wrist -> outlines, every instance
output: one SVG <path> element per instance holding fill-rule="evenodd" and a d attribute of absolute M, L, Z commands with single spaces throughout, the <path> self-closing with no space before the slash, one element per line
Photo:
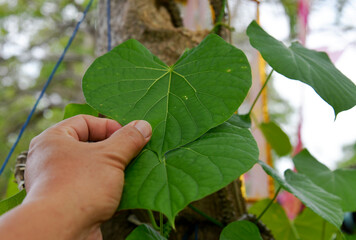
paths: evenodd
<path fill-rule="evenodd" d="M 31 193 L 24 201 L 20 207 L 19 211 L 27 216 L 31 216 L 29 221 L 33 221 L 33 226 L 40 226 L 39 231 L 35 231 L 45 238 L 33 238 L 36 239 L 84 239 L 95 229 L 100 228 L 100 223 L 93 223 L 88 216 L 90 216 L 89 209 L 77 207 L 78 205 L 73 203 L 76 201 L 64 201 L 59 197 L 63 194 L 53 195 L 47 195 L 46 198 L 37 196 L 32 198 Z"/>

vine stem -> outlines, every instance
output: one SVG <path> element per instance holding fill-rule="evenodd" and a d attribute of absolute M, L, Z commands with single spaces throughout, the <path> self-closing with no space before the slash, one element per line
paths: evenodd
<path fill-rule="evenodd" d="M 218 17 L 217 21 L 215 22 L 221 22 L 223 19 L 225 11 L 226 4 L 227 0 L 223 0 L 222 3 L 221 9 L 219 14 Z"/>
<path fill-rule="evenodd" d="M 230 8 L 228 2 L 229 1 L 226 1 L 226 5 L 228 18 L 228 25 L 231 29 L 231 15 Z M 229 31 L 229 43 L 232 44 L 232 32 L 230 28 Z"/>
<path fill-rule="evenodd" d="M 257 102 L 257 101 L 259 98 L 262 92 L 265 88 L 270 79 L 272 74 L 274 71 L 274 70 L 273 68 L 267 77 L 264 83 L 255 99 L 252 105 L 251 106 L 250 111 L 249 109 L 248 115 L 250 115 L 253 109 L 253 108 Z"/>
<path fill-rule="evenodd" d="M 220 227 L 224 227 L 224 225 L 222 223 L 210 216 L 193 206 L 193 205 L 190 204 L 187 206 L 197 213 L 204 217 L 208 220 L 217 225 Z"/>
<path fill-rule="evenodd" d="M 226 4 L 227 0 L 222 0 L 222 4 L 221 9 L 219 15 L 217 15 L 217 18 L 215 22 L 215 26 L 214 26 L 212 31 L 216 34 L 218 34 L 219 30 L 220 30 L 220 26 L 222 22 L 224 16 Z"/>
<path fill-rule="evenodd" d="M 153 212 L 151 210 L 147 210 L 148 212 L 149 217 L 151 222 L 154 229 L 158 231 L 160 230 L 160 228 L 157 224 L 154 217 Z"/>
<path fill-rule="evenodd" d="M 259 221 L 261 218 L 269 208 L 272 204 L 278 195 L 281 189 L 281 186 L 279 186 L 279 187 L 275 193 L 273 199 L 271 199 L 271 200 L 265 208 L 257 218 L 256 221 Z"/>
<path fill-rule="evenodd" d="M 322 229 L 321 240 L 323 240 L 325 236 L 326 224 L 326 220 L 323 220 L 322 225 Z"/>
<path fill-rule="evenodd" d="M 301 240 L 296 228 L 294 224 L 291 224 L 291 228 L 294 235 L 296 239 L 297 240 Z"/>
<path fill-rule="evenodd" d="M 159 213 L 159 219 L 160 225 L 159 224 L 160 233 L 163 237 L 163 226 L 164 228 L 163 219 L 163 214 L 161 213 Z"/>

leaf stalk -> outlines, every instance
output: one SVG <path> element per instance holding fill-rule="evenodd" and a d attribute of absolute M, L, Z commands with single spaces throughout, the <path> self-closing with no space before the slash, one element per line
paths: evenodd
<path fill-rule="evenodd" d="M 271 200 L 265 208 L 257 218 L 256 221 L 259 221 L 261 218 L 267 211 L 274 201 L 278 195 L 282 187 L 280 185 L 274 195 L 273 199 L 271 199 Z"/>
<path fill-rule="evenodd" d="M 212 31 L 213 32 L 216 34 L 218 34 L 219 33 L 221 24 L 225 13 L 225 9 L 227 0 L 222 0 L 222 4 L 220 12 L 215 22 L 215 25 Z"/>
<path fill-rule="evenodd" d="M 160 229 L 160 228 L 157 224 L 152 211 L 150 210 L 148 210 L 148 214 L 152 225 L 155 230 L 159 231 Z"/>
<path fill-rule="evenodd" d="M 325 236 L 326 226 L 326 220 L 323 220 L 322 225 L 322 227 L 321 240 L 323 240 Z"/>
<path fill-rule="evenodd" d="M 204 217 L 208 220 L 220 227 L 224 227 L 224 224 L 223 224 L 214 218 L 210 216 L 193 206 L 193 205 L 190 204 L 187 206 L 197 213 Z"/>
<path fill-rule="evenodd" d="M 262 92 L 265 88 L 270 79 L 272 74 L 274 71 L 274 70 L 273 68 L 267 77 L 264 83 L 255 99 L 252 105 L 251 106 L 250 111 L 249 109 L 248 115 L 250 115 L 253 109 L 253 108 L 257 102 Z"/>

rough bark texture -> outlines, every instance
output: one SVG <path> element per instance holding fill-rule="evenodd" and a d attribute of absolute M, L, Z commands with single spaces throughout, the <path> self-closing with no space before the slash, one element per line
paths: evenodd
<path fill-rule="evenodd" d="M 111 2 L 111 24 L 112 46 L 116 46 L 126 40 L 133 38 L 139 41 L 149 49 L 154 54 L 169 65 L 173 64 L 179 57 L 186 48 L 191 48 L 197 45 L 208 33 L 207 31 L 192 32 L 183 28 L 177 28 L 173 26 L 170 14 L 165 7 L 156 4 L 155 0 L 117 0 Z M 107 51 L 107 37 L 106 14 L 106 1 L 101 0 L 99 4 L 99 19 L 97 29 L 97 54 L 101 55 Z"/>
<path fill-rule="evenodd" d="M 173 64 L 176 61 L 186 48 L 191 48 L 197 45 L 208 33 L 208 31 L 197 31 L 193 32 L 180 27 L 175 27 L 171 19 L 172 14 L 168 12 L 166 7 L 157 5 L 157 1 L 153 0 L 117 0 L 111 2 L 111 25 L 112 45 L 113 47 L 131 38 L 135 38 L 149 49 L 154 54 L 169 65 Z M 239 181 L 235 181 L 225 188 L 199 201 L 193 203 L 194 206 L 216 219 L 225 224 L 229 223 L 237 219 L 246 212 L 245 202 L 241 194 Z M 176 225 L 177 231 L 172 231 L 169 239 L 195 239 L 194 236 L 198 233 L 198 239 L 211 240 L 219 239 L 221 228 L 215 225 L 189 208 L 187 208 L 180 213 L 176 219 Z M 102 228 L 104 239 L 111 240 L 125 239 L 128 233 L 132 231 L 136 226 L 142 222 L 150 223 L 146 211 L 140 210 L 128 210 L 126 211 L 121 211 L 109 221 L 103 224 Z M 102 0 L 99 3 L 99 18 L 97 28 L 97 56 L 101 55 L 107 51 L 106 1 Z"/>

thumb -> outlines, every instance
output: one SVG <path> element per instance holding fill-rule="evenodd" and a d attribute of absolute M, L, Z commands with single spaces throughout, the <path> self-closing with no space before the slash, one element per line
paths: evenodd
<path fill-rule="evenodd" d="M 152 134 L 152 129 L 150 125 L 147 121 L 141 120 L 138 120 L 131 122 L 118 130 L 107 139 L 99 143 L 104 145 L 102 149 L 111 158 L 113 158 L 121 163 L 126 167 L 129 162 L 139 153 L 149 140 Z"/>

